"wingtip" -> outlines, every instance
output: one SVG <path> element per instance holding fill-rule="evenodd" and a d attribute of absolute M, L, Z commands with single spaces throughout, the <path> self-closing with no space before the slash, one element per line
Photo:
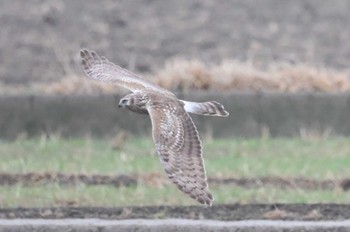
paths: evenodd
<path fill-rule="evenodd" d="M 85 69 L 86 69 L 88 65 L 86 60 L 84 58 L 83 60 L 82 58 L 81 63 L 84 68 Z"/>
<path fill-rule="evenodd" d="M 206 207 L 211 207 L 213 203 L 214 199 L 213 195 L 208 191 L 207 191 L 205 195 L 197 196 L 190 196 L 193 198 L 201 204 Z"/>
<path fill-rule="evenodd" d="M 213 202 L 213 200 L 211 199 L 206 199 L 204 200 L 203 198 L 203 201 L 199 201 L 198 199 L 199 203 L 200 203 L 204 206 L 208 208 L 212 206 Z"/>
<path fill-rule="evenodd" d="M 83 58 L 85 57 L 85 51 L 88 51 L 85 49 L 81 49 L 79 53 L 80 53 L 80 57 Z"/>
<path fill-rule="evenodd" d="M 96 59 L 100 59 L 98 54 L 94 51 L 91 51 L 90 53 L 93 58 Z"/>
<path fill-rule="evenodd" d="M 80 50 L 80 55 L 82 58 L 86 58 L 86 57 L 88 58 L 93 56 L 93 54 L 96 54 L 97 55 L 95 51 L 84 48 Z"/>

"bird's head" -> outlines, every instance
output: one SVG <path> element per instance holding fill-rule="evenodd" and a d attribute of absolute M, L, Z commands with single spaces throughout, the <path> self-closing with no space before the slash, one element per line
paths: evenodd
<path fill-rule="evenodd" d="M 126 108 L 133 107 L 145 107 L 149 99 L 147 95 L 145 95 L 138 93 L 134 93 L 126 96 L 120 100 L 118 105 L 119 109 L 121 107 Z"/>
<path fill-rule="evenodd" d="M 120 108 L 123 107 L 123 108 L 131 105 L 133 100 L 129 97 L 127 96 L 123 98 L 119 101 L 118 107 Z"/>

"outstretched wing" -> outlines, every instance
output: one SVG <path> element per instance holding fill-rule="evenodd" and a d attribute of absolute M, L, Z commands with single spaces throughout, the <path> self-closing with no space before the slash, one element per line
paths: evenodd
<path fill-rule="evenodd" d="M 212 204 L 213 198 L 212 194 L 209 192 L 202 153 L 201 141 L 200 141 L 197 130 L 192 120 L 183 108 L 183 104 L 176 100 L 175 100 L 164 103 L 155 104 L 148 108 L 152 123 L 152 132 L 157 152 L 164 167 L 166 173 L 171 181 L 183 192 L 203 204 L 210 205 Z"/>
<path fill-rule="evenodd" d="M 152 90 L 163 94 L 174 95 L 169 90 L 164 89 L 157 85 L 152 83 L 121 67 L 111 62 L 105 57 L 101 57 L 95 52 L 84 49 L 80 51 L 81 61 L 86 75 L 92 79 L 109 82 L 114 84 L 128 89 L 133 92 L 143 90 Z"/>

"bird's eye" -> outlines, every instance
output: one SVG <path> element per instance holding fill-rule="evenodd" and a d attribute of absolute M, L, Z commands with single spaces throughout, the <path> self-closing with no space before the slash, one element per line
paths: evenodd
<path fill-rule="evenodd" d="M 125 104 L 129 101 L 127 99 L 123 99 L 121 102 L 123 104 Z"/>

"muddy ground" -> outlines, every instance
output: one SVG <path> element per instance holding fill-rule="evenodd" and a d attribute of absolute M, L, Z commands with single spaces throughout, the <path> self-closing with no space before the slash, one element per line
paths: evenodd
<path fill-rule="evenodd" d="M 22 174 L 0 173 L 0 185 L 11 185 L 20 184 L 26 186 L 40 185 L 44 184 L 57 183 L 61 185 L 75 185 L 79 184 L 94 185 L 111 185 L 116 187 L 125 186 L 130 186 L 139 184 L 143 184 L 151 186 L 160 186 L 169 184 L 169 182 L 164 175 L 152 173 L 151 174 L 135 175 L 117 175 L 83 174 L 48 173 L 28 173 Z M 266 186 L 276 188 L 289 189 L 287 188 L 310 190 L 325 190 L 342 189 L 346 191 L 350 188 L 350 179 L 347 178 L 341 179 L 315 180 L 302 177 L 296 178 L 278 177 L 274 176 L 268 177 L 251 178 L 225 178 L 209 177 L 208 180 L 211 185 L 232 185 L 244 188 L 253 188 Z"/>
<path fill-rule="evenodd" d="M 76 208 L 72 207 L 50 208 L 18 208 L 0 209 L 0 219 L 23 218 L 41 218 L 46 219 L 69 218 L 94 218 L 119 220 L 124 219 L 133 219 L 137 218 L 150 219 L 180 218 L 193 219 L 200 219 L 221 220 L 225 221 L 232 220 L 266 219 L 275 220 L 342 220 L 350 218 L 350 205 L 326 204 L 275 204 L 271 205 L 265 204 L 254 204 L 246 205 L 234 204 L 232 205 L 215 205 L 209 208 L 201 206 L 147 206 L 139 207 L 135 206 L 110 208 L 90 207 L 84 207 Z"/>

